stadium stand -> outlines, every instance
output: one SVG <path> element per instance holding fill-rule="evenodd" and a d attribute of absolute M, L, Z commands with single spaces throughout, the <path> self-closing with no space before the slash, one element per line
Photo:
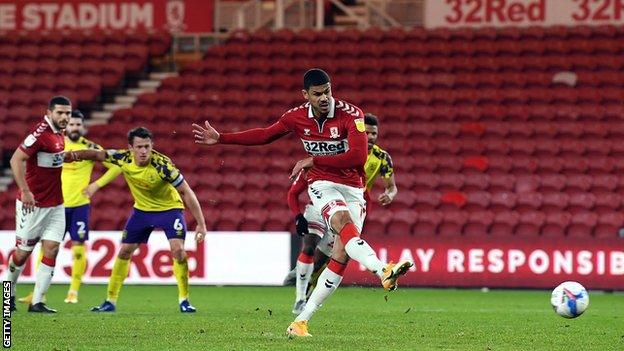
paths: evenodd
<path fill-rule="evenodd" d="M 254 149 L 221 146 L 197 149 L 190 139 L 190 122 L 209 120 L 218 130 L 229 131 L 268 125 L 288 109 L 301 103 L 301 72 L 312 66 L 322 67 L 332 75 L 334 94 L 380 116 L 381 145 L 393 156 L 399 195 L 387 212 L 375 207 L 364 233 L 393 235 L 397 233 L 480 236 L 578 236 L 615 237 L 622 222 L 624 187 L 618 176 L 624 169 L 621 122 L 624 96 L 624 28 L 611 26 L 581 27 L 434 30 L 414 29 L 323 30 L 234 32 L 226 43 L 209 48 L 203 60 L 187 64 L 178 76 L 165 79 L 157 92 L 142 95 L 131 109 L 116 110 L 109 126 L 93 127 L 90 136 L 112 147 L 125 147 L 125 131 L 137 124 L 143 124 L 155 131 L 156 149 L 171 155 L 198 193 L 208 215 L 209 230 L 290 230 L 292 225 L 284 200 L 289 183 L 286 175 L 296 160 L 305 156 L 294 137 Z M 74 57 L 88 60 L 95 56 L 122 61 L 124 68 L 112 69 L 111 76 L 140 65 L 125 58 L 148 56 L 146 46 L 124 46 L 83 38 L 73 45 L 89 55 Z M 125 192 L 117 182 L 95 199 L 94 229 L 121 229 L 125 215 L 109 215 L 129 208 Z M 24 74 L 53 74 L 54 65 L 29 67 L 31 58 L 22 58 L 19 67 L 9 72 L 0 71 L 0 79 L 9 79 L 17 91 L 28 91 L 38 82 L 14 78 Z M 4 43 L 0 60 L 15 60 L 20 55 L 35 55 L 21 45 Z M 26 113 L 31 100 L 7 105 L 13 115 Z M 21 128 L 9 124 L 3 133 L 14 143 Z M 93 74 L 93 90 L 115 82 Z M 98 73 L 95 67 L 83 72 L 84 63 L 76 74 Z M 3 208 L 9 208 L 13 201 L 3 194 Z M 70 83 L 49 88 L 75 89 Z"/>

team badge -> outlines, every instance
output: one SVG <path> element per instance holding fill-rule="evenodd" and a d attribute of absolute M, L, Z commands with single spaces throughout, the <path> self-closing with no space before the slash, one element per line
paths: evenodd
<path fill-rule="evenodd" d="M 362 118 L 357 118 L 359 119 L 355 119 L 355 123 L 356 127 L 359 132 L 364 132 L 365 130 L 365 126 L 364 119 Z"/>
<path fill-rule="evenodd" d="M 330 138 L 331 138 L 335 139 L 340 137 L 338 127 L 331 127 L 330 130 Z"/>
<path fill-rule="evenodd" d="M 310 129 L 306 128 L 304 128 L 304 135 L 309 136 L 310 134 Z"/>

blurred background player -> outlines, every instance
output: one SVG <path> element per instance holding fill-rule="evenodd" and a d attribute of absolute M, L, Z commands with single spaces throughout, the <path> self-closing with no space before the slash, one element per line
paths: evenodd
<path fill-rule="evenodd" d="M 256 145 L 268 144 L 294 131 L 302 141 L 305 149 L 310 156 L 296 164 L 291 174 L 293 180 L 301 169 L 311 168 L 307 174 L 309 195 L 315 206 L 321 210 L 324 220 L 338 236 L 335 241 L 331 261 L 319 278 L 325 284 L 317 285 L 303 311 L 287 329 L 288 334 L 296 336 L 308 336 L 308 321 L 318 308 L 340 284 L 349 258 L 356 260 L 379 277 L 386 290 L 396 290 L 398 277 L 405 274 L 412 264 L 406 261 L 396 264 L 386 264 L 379 260 L 375 252 L 360 235 L 365 216 L 365 204 L 362 178 L 367 154 L 365 129 L 363 112 L 357 107 L 346 102 L 332 97 L 329 74 L 320 69 L 311 69 L 304 74 L 302 95 L 308 102 L 284 113 L 277 122 L 266 128 L 258 128 L 235 133 L 219 133 L 206 121 L 204 127 L 193 123 L 195 142 L 206 145 L 223 144 Z"/>
<path fill-rule="evenodd" d="M 390 204 L 396 196 L 398 191 L 394 177 L 393 163 L 389 153 L 377 145 L 379 123 L 377 116 L 366 112 L 365 117 L 365 129 L 368 140 L 368 154 L 366 163 L 364 167 L 365 173 L 365 188 L 366 186 L 365 198 L 367 201 L 367 212 L 370 213 L 371 205 L 370 197 L 372 189 L 377 178 L 380 178 L 384 186 L 384 190 L 379 196 L 377 200 L 382 206 L 386 206 Z"/>
<path fill-rule="evenodd" d="M 89 225 L 90 199 L 96 191 L 105 186 L 121 174 L 122 170 L 107 163 L 103 164 L 109 169 L 94 182 L 90 183 L 95 161 L 85 160 L 80 162 L 67 163 L 63 165 L 62 181 L 66 218 L 66 234 L 69 233 L 72 241 L 72 254 L 73 260 L 72 277 L 65 303 L 78 303 L 78 293 L 87 264 L 85 243 L 89 236 Z M 72 116 L 66 130 L 66 151 L 81 150 L 104 150 L 101 146 L 85 138 L 86 130 L 84 123 L 84 115 L 78 110 L 72 110 Z"/>
<path fill-rule="evenodd" d="M 16 205 L 16 249 L 8 263 L 7 276 L 5 280 L 11 281 L 14 287 L 11 292 L 10 303 L 11 310 L 15 310 L 15 285 L 23 268 L 35 245 L 41 240 L 42 258 L 36 273 L 36 279 L 32 299 L 27 311 L 42 313 L 56 313 L 56 310 L 49 308 L 42 300 L 50 285 L 60 244 L 64 236 L 65 218 L 61 180 L 63 161 L 74 161 L 70 154 L 65 153 L 63 131 L 69 122 L 72 110 L 70 100 L 62 95 L 51 98 L 44 118 L 30 132 L 13 155 L 10 162 L 16 183 L 19 189 Z"/>
<path fill-rule="evenodd" d="M 72 252 L 73 262 L 71 283 L 64 303 L 78 303 L 78 293 L 87 264 L 85 243 L 88 239 L 89 229 L 90 197 L 98 190 L 116 178 L 122 171 L 118 168 L 106 163 L 103 164 L 110 169 L 93 183 L 89 185 L 95 162 L 91 160 L 82 161 L 63 164 L 61 177 L 66 220 L 65 218 L 65 234 L 69 233 L 72 241 Z M 104 150 L 101 146 L 85 138 L 86 130 L 84 123 L 84 116 L 80 110 L 74 109 L 65 130 L 65 151 L 96 149 L 94 150 Z M 24 303 L 31 303 L 32 293 L 18 300 Z"/>
<path fill-rule="evenodd" d="M 184 249 L 184 242 L 187 229 L 183 211 L 186 204 L 197 223 L 196 240 L 201 243 L 206 232 L 206 226 L 200 203 L 183 176 L 168 157 L 153 150 L 153 134 L 145 127 L 137 127 L 128 133 L 128 150 L 90 150 L 81 152 L 95 154 L 98 160 L 108 162 L 120 168 L 135 200 L 133 211 L 125 226 L 120 250 L 114 264 L 109 281 L 106 300 L 99 306 L 92 308 L 92 312 L 114 312 L 123 282 L 127 276 L 132 255 L 141 243 L 147 243 L 153 228 L 161 228 L 169 240 L 173 263 L 173 270 L 178 286 L 180 311 L 184 313 L 196 312 L 195 308 L 190 304 L 188 286 L 189 275 L 187 255 Z"/>

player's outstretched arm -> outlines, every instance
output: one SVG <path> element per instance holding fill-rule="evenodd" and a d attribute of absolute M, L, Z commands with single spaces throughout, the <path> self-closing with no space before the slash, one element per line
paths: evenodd
<path fill-rule="evenodd" d="M 388 178 L 381 178 L 384 185 L 384 192 L 379 195 L 378 200 L 381 205 L 386 206 L 390 204 L 393 200 L 398 192 L 398 190 L 395 182 L 394 175 L 393 175 Z"/>
<path fill-rule="evenodd" d="M 18 148 L 11 157 L 10 162 L 11 169 L 13 173 L 15 181 L 20 190 L 21 194 L 21 201 L 24 207 L 28 212 L 32 211 L 35 205 L 35 201 L 33 193 L 29 189 L 25 176 L 26 171 L 25 166 L 25 161 L 30 157 L 25 152 Z"/>
<path fill-rule="evenodd" d="M 181 195 L 184 202 L 191 212 L 197 223 L 197 226 L 195 230 L 196 234 L 196 240 L 198 243 L 204 240 L 205 235 L 207 230 L 204 216 L 202 211 L 201 206 L 194 192 L 185 180 L 176 188 Z"/>
<path fill-rule="evenodd" d="M 245 145 L 249 146 L 258 145 L 262 145 L 270 143 L 282 137 L 290 132 L 290 131 L 284 124 L 279 121 L 266 128 L 256 128 L 234 133 L 218 133 L 206 120 L 205 127 L 195 124 L 193 124 L 193 131 L 196 143 L 207 145 L 213 145 L 218 143 L 225 144 Z"/>
<path fill-rule="evenodd" d="M 218 143 L 220 138 L 220 134 L 212 127 L 208 121 L 204 121 L 205 127 L 194 123 L 192 124 L 194 137 L 195 139 L 195 143 L 207 145 L 213 145 Z"/>
<path fill-rule="evenodd" d="M 106 159 L 106 150 L 74 150 L 72 151 L 66 152 L 64 158 L 64 162 L 72 162 L 84 160 L 103 161 Z"/>

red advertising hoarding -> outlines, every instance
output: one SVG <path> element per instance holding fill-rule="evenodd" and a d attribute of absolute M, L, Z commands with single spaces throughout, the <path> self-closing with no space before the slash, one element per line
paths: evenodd
<path fill-rule="evenodd" d="M 426 28 L 447 27 L 475 27 L 490 26 L 495 27 L 512 26 L 595 25 L 611 24 L 616 25 L 624 24 L 624 1 L 618 0 L 425 0 L 424 21 Z"/>
<path fill-rule="evenodd" d="M 565 237 L 557 238 L 523 238 L 519 237 L 495 238 L 484 236 L 480 238 L 464 238 L 397 236 L 372 236 L 366 238 L 382 260 L 395 261 L 406 259 L 416 263 L 411 271 L 400 280 L 400 284 L 406 286 L 473 287 L 544 288 L 552 288 L 566 280 L 578 281 L 589 289 L 624 290 L 624 239 L 600 240 Z M 355 284 L 378 285 L 379 281 L 377 277 L 367 271 L 356 262 L 351 262 L 345 275 L 344 284 Z"/>
<path fill-rule="evenodd" d="M 48 0 L 34 1 L 28 0 L 12 1 L 0 0 L 0 31 L 46 31 L 69 30 L 148 30 L 153 29 L 166 30 L 174 32 L 213 32 L 213 26 L 214 0 L 111 0 L 107 1 L 79 0 L 52 1 Z"/>

